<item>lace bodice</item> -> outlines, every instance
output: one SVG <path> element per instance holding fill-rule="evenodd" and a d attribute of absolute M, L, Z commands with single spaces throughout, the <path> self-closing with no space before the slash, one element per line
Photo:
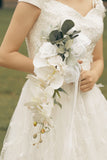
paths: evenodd
<path fill-rule="evenodd" d="M 92 53 L 97 42 L 101 36 L 103 32 L 104 25 L 103 23 L 103 19 L 105 15 L 105 8 L 103 4 L 102 0 L 95 0 L 94 3 L 94 7 L 84 16 L 71 7 L 56 0 L 20 0 L 18 1 L 22 1 L 33 4 L 41 9 L 41 13 L 38 19 L 35 23 L 25 39 L 26 41 L 28 52 L 29 57 L 33 58 L 34 56 L 38 51 L 38 50 L 42 43 L 41 36 L 43 32 L 47 32 L 48 33 L 50 31 L 51 27 L 56 27 L 54 26 L 59 25 L 66 19 L 70 19 L 74 21 L 76 30 L 81 30 L 81 33 L 85 34 L 91 41 L 91 44 L 88 46 L 86 56 L 83 60 L 84 63 L 83 64 L 84 69 L 89 69 L 90 65 L 89 64 L 92 60 Z"/>

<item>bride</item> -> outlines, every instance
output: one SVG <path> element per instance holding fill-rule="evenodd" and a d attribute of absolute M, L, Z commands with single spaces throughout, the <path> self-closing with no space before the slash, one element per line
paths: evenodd
<path fill-rule="evenodd" d="M 103 19 L 105 15 L 105 9 L 102 0 L 19 0 L 10 24 L 0 48 L 0 66 L 22 71 L 27 73 L 27 79 L 24 85 L 18 102 L 10 122 L 3 144 L 1 152 L 0 160 L 66 160 L 107 160 L 107 124 L 106 126 L 107 118 L 107 101 L 96 84 L 96 83 L 102 74 L 104 68 L 103 53 L 103 25 L 104 27 Z M 24 56 L 23 54 L 19 53 L 19 49 L 25 38 L 29 57 Z"/>

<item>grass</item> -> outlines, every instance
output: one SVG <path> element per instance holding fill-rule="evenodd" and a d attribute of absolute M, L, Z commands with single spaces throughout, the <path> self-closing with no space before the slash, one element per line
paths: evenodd
<path fill-rule="evenodd" d="M 5 135 L 12 115 L 14 111 L 18 101 L 21 91 L 22 88 L 26 79 L 25 80 L 26 73 L 19 71 L 17 71 L 1 67 L 0 70 L 0 149 L 1 151 L 3 140 Z M 14 11 L 14 9 L 4 9 L 0 10 L 0 45 L 2 41 L 7 29 L 13 13 Z M 104 23 L 105 21 L 104 39 L 104 52 L 105 68 L 102 76 L 99 81 L 105 85 L 105 87 L 101 89 L 105 97 L 107 98 L 107 81 L 106 77 L 107 73 L 107 53 L 106 55 L 107 47 L 107 18 L 106 16 Z M 20 52 L 24 54 L 25 55 L 27 55 L 27 52 L 25 42 L 21 45 Z"/>

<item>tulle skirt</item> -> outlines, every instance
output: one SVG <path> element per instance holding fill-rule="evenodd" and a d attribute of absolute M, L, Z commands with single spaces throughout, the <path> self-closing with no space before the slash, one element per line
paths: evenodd
<path fill-rule="evenodd" d="M 74 90 L 75 88 L 73 84 L 63 84 L 63 88 L 68 94 L 61 93 L 61 98 L 58 100 L 62 103 L 62 108 L 56 106 L 53 108 L 52 115 L 54 126 L 50 131 L 42 135 L 43 142 L 33 146 L 34 140 L 33 135 L 35 131 L 35 128 L 32 122 L 32 114 L 28 108 L 23 104 L 30 99 L 32 95 L 36 90 L 34 92 L 34 85 L 31 80 L 27 80 L 24 85 L 18 102 L 12 117 L 10 121 L 1 152 L 0 160 L 107 160 L 107 101 L 101 92 L 99 88 L 95 85 L 92 90 L 84 93 L 80 91 L 78 92 L 75 111 L 73 113 L 74 95 Z M 71 122 L 73 117 L 73 122 Z"/>

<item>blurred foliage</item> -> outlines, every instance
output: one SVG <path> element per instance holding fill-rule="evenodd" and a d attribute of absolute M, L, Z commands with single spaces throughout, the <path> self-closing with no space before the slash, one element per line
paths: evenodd
<path fill-rule="evenodd" d="M 26 73 L 19 71 L 9 69 L 1 67 L 0 68 L 0 149 L 1 149 L 4 137 L 10 120 L 13 113 L 17 104 L 18 100 L 20 96 L 21 90 L 23 86 L 25 81 L 26 81 Z M 4 36 L 5 36 L 6 31 L 10 22 L 12 15 L 14 11 L 14 9 L 4 9 L 0 10 L 0 45 L 2 41 Z M 24 42 L 21 47 L 19 51 L 22 53 L 27 56 L 27 52 L 25 42 Z"/>

